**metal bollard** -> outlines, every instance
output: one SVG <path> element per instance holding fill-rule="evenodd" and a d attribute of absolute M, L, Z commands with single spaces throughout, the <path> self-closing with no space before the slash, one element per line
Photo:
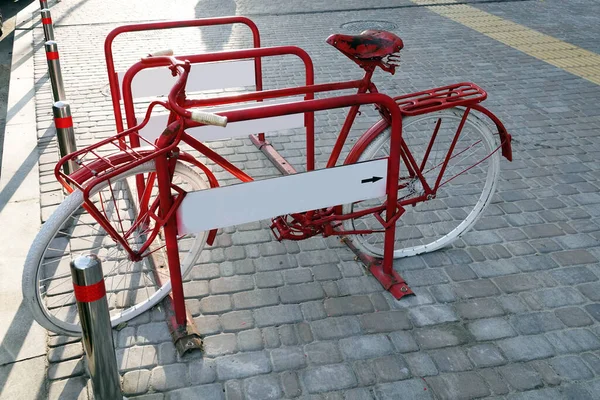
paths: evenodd
<path fill-rule="evenodd" d="M 46 42 L 45 45 L 46 56 L 48 65 L 49 75 L 51 82 L 53 97 L 54 101 L 66 100 L 64 89 L 64 87 L 60 65 L 58 49 L 57 43 L 51 40 Z"/>
<path fill-rule="evenodd" d="M 39 0 L 40 4 L 40 7 L 43 11 L 43 9 L 47 9 L 48 7 L 47 0 Z"/>
<path fill-rule="evenodd" d="M 41 11 L 43 30 L 44 30 L 44 34 L 46 41 L 53 41 L 54 39 L 54 33 L 53 24 L 51 16 L 50 10 L 46 9 L 42 9 Z"/>
<path fill-rule="evenodd" d="M 67 155 L 76 151 L 76 145 L 70 106 L 67 102 L 59 101 L 53 104 L 53 113 L 60 153 L 62 158 Z M 64 164 L 64 173 L 69 174 L 75 171 L 79 168 L 78 164 L 71 160 Z"/>
<path fill-rule="evenodd" d="M 120 383 L 120 377 L 118 371 L 106 294 L 103 272 L 100 260 L 96 255 L 87 255 L 78 258 L 70 263 L 75 296 L 79 313 L 82 330 L 82 339 L 84 348 L 88 358 L 88 366 L 95 400 L 112 400 L 122 398 Z"/>

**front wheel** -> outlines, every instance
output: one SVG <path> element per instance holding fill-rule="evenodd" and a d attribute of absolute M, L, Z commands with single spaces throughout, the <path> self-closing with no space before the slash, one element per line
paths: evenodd
<path fill-rule="evenodd" d="M 460 134 L 440 183 L 435 198 L 412 205 L 405 206 L 405 212 L 396 222 L 394 258 L 400 258 L 434 251 L 448 245 L 472 227 L 492 199 L 499 173 L 499 156 L 495 139 L 488 127 L 474 115 L 470 113 Z M 462 108 L 455 108 L 404 118 L 402 122 L 402 136 L 429 186 L 433 188 L 440 174 L 443 163 L 465 112 Z M 388 127 L 370 142 L 359 157 L 357 162 L 389 157 L 390 133 L 392 128 Z M 351 239 L 358 249 L 368 254 L 383 257 L 384 232 L 352 235 Z M 408 200 L 423 194 L 423 186 L 417 178 L 409 175 L 406 163 L 400 160 L 400 183 L 405 187 L 398 191 L 398 200 Z M 370 213 L 364 217 L 344 221 L 345 230 L 368 230 L 383 231 L 382 224 Z M 380 205 L 386 201 L 386 197 L 344 205 L 343 210 L 345 214 Z M 425 162 L 423 160 L 437 128 L 437 133 Z"/>
<path fill-rule="evenodd" d="M 70 273 L 70 262 L 82 254 L 97 254 L 102 263 L 112 326 L 129 320 L 154 306 L 171 291 L 170 279 L 163 279 L 164 284 L 159 285 L 154 274 L 164 274 L 166 264 L 156 265 L 157 260 L 166 259 L 166 253 L 162 239 L 162 229 L 139 261 L 131 261 L 126 251 L 109 237 L 107 233 L 83 207 L 83 193 L 77 190 L 68 196 L 45 223 L 34 241 L 26 259 L 23 276 L 23 294 L 35 318 L 43 327 L 54 332 L 74 336 L 81 336 L 81 330 Z M 143 176 L 147 185 L 146 190 L 152 203 L 158 193 L 154 161 L 149 161 L 100 184 L 91 191 L 90 199 L 106 218 L 119 234 L 133 230 L 127 241 L 132 250 L 140 249 L 154 226 L 154 220 L 148 217 L 147 213 L 138 218 L 139 204 L 135 181 L 136 176 Z M 194 264 L 205 244 L 207 235 L 203 232 L 178 237 L 178 244 L 182 276 L 186 274 Z M 207 189 L 208 185 L 200 175 L 179 161 L 174 171 L 173 183 L 186 191 Z"/>

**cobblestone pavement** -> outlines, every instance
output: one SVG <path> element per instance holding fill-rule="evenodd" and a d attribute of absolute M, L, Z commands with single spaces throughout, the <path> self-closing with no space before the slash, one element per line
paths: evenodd
<path fill-rule="evenodd" d="M 250 13 L 260 29 L 264 45 L 297 45 L 307 50 L 313 59 L 318 83 L 360 77 L 360 71 L 323 41 L 331 33 L 344 31 L 341 24 L 359 20 L 393 21 L 405 43 L 402 69 L 393 77 L 379 73 L 375 81 L 382 92 L 399 94 L 461 81 L 474 81 L 490 93 L 485 105 L 496 113 L 513 135 L 514 162 L 502 162 L 499 186 L 492 204 L 473 230 L 444 251 L 396 261 L 395 266 L 418 295 L 395 302 L 336 239 L 313 238 L 302 242 L 276 242 L 264 221 L 221 230 L 215 246 L 204 252 L 185 283 L 188 305 L 205 340 L 206 352 L 181 358 L 176 355 L 160 308 L 137 317 L 115 335 L 124 391 L 131 399 L 264 399 L 287 398 L 326 399 L 459 399 L 490 397 L 513 399 L 600 398 L 600 245 L 600 162 L 600 92 L 597 85 L 515 50 L 410 2 L 381 1 L 387 9 L 329 12 L 325 9 L 364 8 L 364 3 L 352 0 L 269 5 L 254 1 L 169 1 L 65 0 L 52 6 L 68 98 L 71 103 L 80 147 L 112 133 L 111 105 L 105 95 L 106 77 L 101 46 L 107 33 L 123 21 L 197 17 Z M 585 10 L 598 8 L 597 2 L 548 0 L 474 5 L 487 11 L 595 52 L 600 15 Z M 148 50 L 172 47 L 178 52 L 192 53 L 249 46 L 245 29 L 237 28 L 185 29 L 166 36 L 134 35 L 116 46 L 120 69 L 124 68 Z M 40 147 L 41 218 L 46 219 L 63 197 L 51 174 L 58 152 L 50 134 L 51 103 L 40 29 L 35 29 L 36 106 Z M 76 339 L 50 335 L 48 343 L 48 381 L 50 399 L 88 398 L 81 346 Z M 277 176 L 277 171 L 246 139 L 215 143 L 211 147 L 242 164 L 252 176 Z M 302 68 L 293 59 L 265 63 L 265 81 L 270 88 L 302 83 Z M 338 111 L 317 114 L 317 155 L 332 143 L 343 116 Z M 285 157 L 300 167 L 304 150 L 302 135 L 287 132 L 272 140 Z M 365 112 L 357 126 L 364 129 L 374 121 L 375 112 Z"/>

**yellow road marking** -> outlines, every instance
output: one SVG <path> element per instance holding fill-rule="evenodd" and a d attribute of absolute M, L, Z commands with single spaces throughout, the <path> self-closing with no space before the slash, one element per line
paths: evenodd
<path fill-rule="evenodd" d="M 426 5 L 428 9 L 481 33 L 502 43 L 587 80 L 600 85 L 600 55 L 513 22 L 465 4 L 447 5 L 435 5 L 440 4 L 456 3 L 452 0 L 411 0 L 414 4 Z"/>

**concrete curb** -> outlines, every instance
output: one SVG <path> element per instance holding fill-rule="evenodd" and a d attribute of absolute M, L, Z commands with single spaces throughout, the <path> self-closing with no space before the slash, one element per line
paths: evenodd
<path fill-rule="evenodd" d="M 0 339 L 2 344 L 0 353 L 0 398 L 35 399 L 45 395 L 45 375 L 47 332 L 36 323 L 23 301 L 21 290 L 21 278 L 24 261 L 31 244 L 40 227 L 40 197 L 34 79 L 32 15 L 40 5 L 35 2 L 18 13 L 17 17 L 11 69 L 2 173 L 0 180 L 0 252 L 0 269 L 4 277 L 0 282 Z"/>

